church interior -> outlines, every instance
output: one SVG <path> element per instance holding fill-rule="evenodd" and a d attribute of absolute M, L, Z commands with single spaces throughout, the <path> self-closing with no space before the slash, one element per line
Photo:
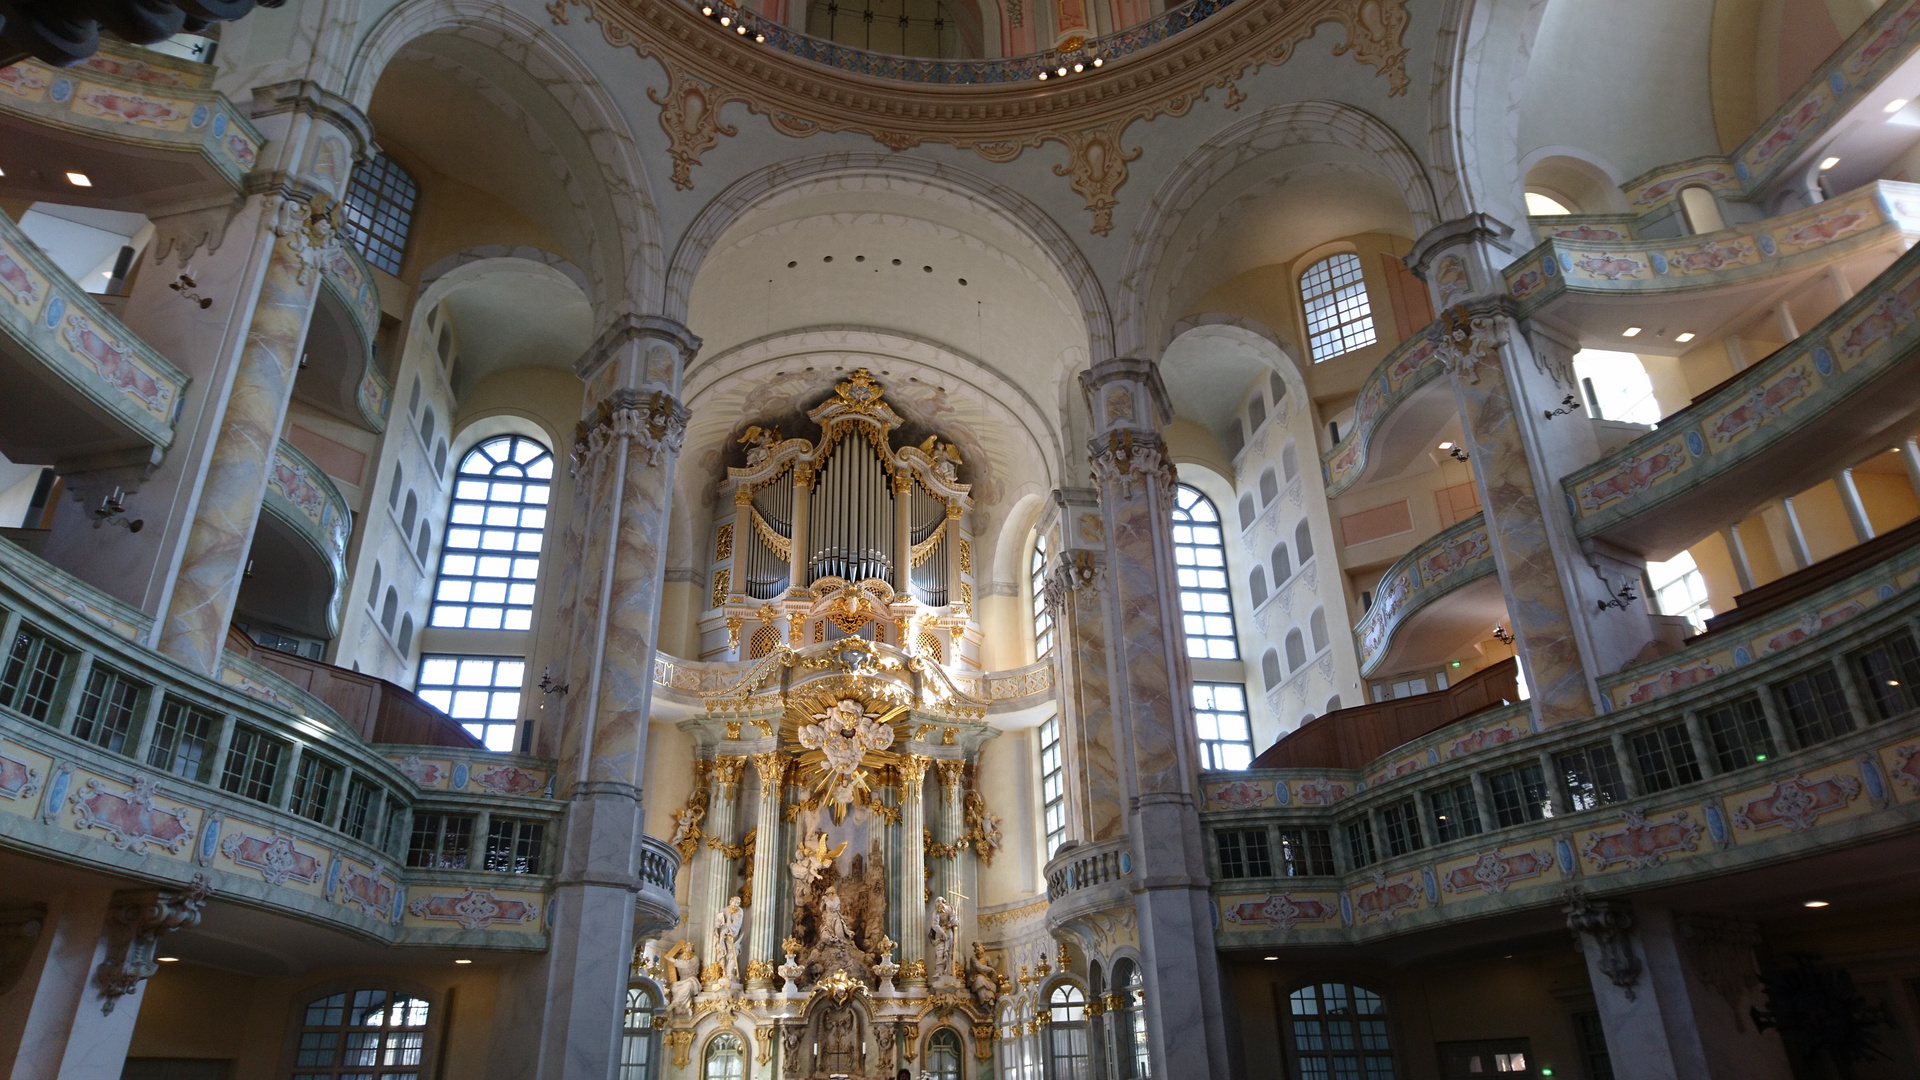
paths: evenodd
<path fill-rule="evenodd" d="M 0 0 L 0 1077 L 12 1080 L 897 1080 L 1920 1080 L 1920 458 L 1920 0 Z"/>

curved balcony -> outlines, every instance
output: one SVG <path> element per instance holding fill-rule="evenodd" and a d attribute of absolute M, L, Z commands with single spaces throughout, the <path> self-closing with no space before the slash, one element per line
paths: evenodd
<path fill-rule="evenodd" d="M 380 298 L 377 284 L 361 253 L 350 244 L 341 244 L 322 266 L 322 286 L 310 323 L 303 364 L 295 381 L 294 396 L 324 412 L 377 433 L 384 432 L 391 400 L 391 384 L 376 366 L 375 342 L 380 322 Z"/>
<path fill-rule="evenodd" d="M 1920 345 L 1920 251 L 1909 251 L 1849 301 L 1795 341 L 1698 398 L 1651 431 L 1562 481 L 1579 536 L 1599 537 L 1655 560 L 1667 557 L 1775 497 L 1797 493 L 1885 446 L 1888 428 L 1906 422 L 1920 405 L 1920 378 L 1914 378 L 1914 352 Z"/>
<path fill-rule="evenodd" d="M 443 786 L 424 785 L 409 774 L 401 748 L 370 745 L 321 701 L 260 665 L 229 654 L 221 680 L 205 678 L 128 639 L 113 621 L 117 604 L 20 549 L 0 541 L 0 632 L 11 653 L 44 674 L 43 693 L 0 698 L 0 845 L 39 858 L 118 876 L 183 884 L 196 874 L 207 874 L 219 899 L 337 929 L 375 943 L 517 950 L 545 948 L 549 875 L 483 869 L 488 822 L 505 816 L 542 825 L 550 862 L 565 805 L 543 797 L 553 762 L 424 746 L 408 750 L 458 760 Z M 427 812 L 469 818 L 474 839 L 459 870 L 404 866 L 412 819 Z"/>
<path fill-rule="evenodd" d="M 1359 392 L 1348 434 L 1321 457 L 1329 499 L 1362 485 L 1399 474 L 1415 456 L 1434 446 L 1434 437 L 1458 415 L 1450 383 L 1438 378 L 1444 373 L 1435 342 L 1423 329 L 1401 343 L 1382 360 Z"/>
<path fill-rule="evenodd" d="M 1747 315 L 1760 299 L 1836 263 L 1855 272 L 1855 278 L 1878 272 L 1920 237 L 1920 185 L 1876 180 L 1835 199 L 1764 221 L 1688 237 L 1651 240 L 1585 240 L 1553 235 L 1502 271 L 1522 317 L 1545 311 L 1590 339 L 1616 340 L 1624 321 L 1682 326 L 1702 337 L 1718 336 L 1730 321 Z"/>
<path fill-rule="evenodd" d="M 246 174 L 254 169 L 264 138 L 224 95 L 213 89 L 213 67 L 103 41 L 99 53 L 70 68 L 53 68 L 29 59 L 0 70 L 0 133 L 16 160 L 47 163 L 47 170 L 12 169 L 0 182 L 0 193 L 15 198 L 71 203 L 81 198 L 93 205 L 129 211 L 237 193 Z M 82 198 L 61 174 L 69 169 L 86 173 L 94 182 Z"/>
<path fill-rule="evenodd" d="M 313 637 L 332 638 L 338 631 L 338 619 L 346 573 L 346 551 L 352 524 L 347 502 L 324 471 L 291 444 L 280 441 L 269 472 L 265 497 L 249 557 L 252 565 L 240 591 L 236 614 Z"/>
<path fill-rule="evenodd" d="M 1594 895 L 1661 888 L 1737 874 L 1750 895 L 1804 896 L 1805 881 L 1841 864 L 1833 852 L 1881 842 L 1884 859 L 1854 851 L 1850 865 L 1876 864 L 1871 875 L 1841 873 L 1863 888 L 1890 885 L 1904 865 L 1893 852 L 1911 842 L 1920 806 L 1920 709 L 1859 684 L 1859 655 L 1895 634 L 1911 636 L 1920 605 L 1919 572 L 1912 560 L 1889 562 L 1855 582 L 1881 602 L 1710 679 L 1686 681 L 1601 715 L 1533 733 L 1521 705 L 1475 714 L 1377 757 L 1360 770 L 1288 768 L 1202 774 L 1204 827 L 1341 830 L 1347 823 L 1440 786 L 1474 784 L 1487 792 L 1508 770 L 1538 767 L 1544 759 L 1652 729 L 1682 726 L 1700 771 L 1649 784 L 1633 759 L 1620 761 L 1625 791 L 1594 809 L 1577 811 L 1556 791 L 1554 815 L 1532 820 L 1479 803 L 1483 833 L 1437 843 L 1429 819 L 1421 823 L 1427 847 L 1399 856 L 1387 854 L 1380 826 L 1374 828 L 1382 860 L 1356 868 L 1336 843 L 1336 866 L 1304 865 L 1300 876 L 1224 879 L 1213 867 L 1219 948 L 1307 948 L 1372 941 L 1531 910 L 1552 913 L 1572 886 Z M 1786 685 L 1824 670 L 1838 676 L 1848 703 L 1848 722 L 1810 737 L 1783 717 L 1769 715 L 1770 744 L 1724 751 L 1712 738 L 1714 711 L 1743 702 L 1773 715 Z M 1823 595 L 1795 607 L 1804 622 L 1834 599 Z"/>
<path fill-rule="evenodd" d="M 1131 909 L 1131 884 L 1133 860 L 1129 838 L 1122 836 L 1091 844 L 1077 844 L 1060 850 L 1044 868 L 1048 900 L 1047 925 L 1050 932 L 1060 932 L 1073 923 L 1089 916 L 1121 908 Z"/>
<path fill-rule="evenodd" d="M 1374 590 L 1374 603 L 1354 628 L 1362 676 L 1442 664 L 1463 642 L 1478 640 L 1507 616 L 1506 602 L 1496 575 L 1492 547 L 1483 514 L 1477 514 L 1450 527 L 1401 557 L 1385 573 Z M 1434 607 L 1443 596 L 1449 603 Z"/>
<path fill-rule="evenodd" d="M 682 862 L 679 853 L 672 845 L 651 836 L 643 836 L 639 858 L 639 886 L 636 905 L 635 923 L 636 939 L 643 934 L 667 930 L 679 922 L 680 914 L 675 895 L 675 879 Z"/>
<path fill-rule="evenodd" d="M 15 461 L 53 463 L 64 472 L 122 464 L 154 465 L 171 442 L 189 378 L 153 348 L 128 331 L 90 295 L 58 269 L 8 216 L 0 216 L 0 360 L 13 375 L 0 399 L 0 451 Z"/>

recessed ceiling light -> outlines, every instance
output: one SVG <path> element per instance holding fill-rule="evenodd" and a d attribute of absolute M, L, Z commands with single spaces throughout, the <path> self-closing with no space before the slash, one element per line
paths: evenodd
<path fill-rule="evenodd" d="M 462 965 L 466 965 L 474 963 L 471 959 L 466 959 L 457 959 L 453 961 L 455 964 Z"/>
<path fill-rule="evenodd" d="M 154 958 L 161 963 L 167 963 L 178 962 L 179 958 L 171 956 L 162 956 Z"/>
<path fill-rule="evenodd" d="M 1623 330 L 1621 336 L 1630 338 L 1636 336 L 1642 332 L 1642 328 L 1637 326 L 1632 326 Z"/>
<path fill-rule="evenodd" d="M 1821 171 L 1829 170 L 1836 166 L 1841 160 L 1839 156 L 1829 156 L 1821 161 L 1819 167 Z"/>
<path fill-rule="evenodd" d="M 1046 81 L 1049 77 L 1049 73 L 1044 71 L 1039 73 L 1038 77 L 1040 81 Z"/>
<path fill-rule="evenodd" d="M 1890 114 L 1898 112 L 1909 103 L 1909 99 L 1903 98 L 1897 98 L 1889 101 L 1883 108 L 1883 112 Z"/>
<path fill-rule="evenodd" d="M 1824 908 L 1829 906 L 1829 902 L 1822 900 L 1810 900 L 1803 903 L 1803 906 L 1809 908 Z"/>
<path fill-rule="evenodd" d="M 724 27 L 731 25 L 731 16 L 722 15 L 719 20 L 720 25 Z"/>
<path fill-rule="evenodd" d="M 1099 67 L 1104 63 L 1102 58 L 1097 57 L 1092 61 L 1093 67 Z"/>
<path fill-rule="evenodd" d="M 1277 961 L 1280 957 L 1270 955 L 1262 958 L 1267 961 Z"/>
<path fill-rule="evenodd" d="M 1682 332 L 1676 336 L 1675 340 L 1679 343 L 1685 343 L 1694 339 L 1696 335 L 1692 332 Z"/>
<path fill-rule="evenodd" d="M 65 174 L 67 179 L 72 185 L 85 188 L 92 186 L 92 181 L 85 173 L 74 171 L 69 171 Z"/>
<path fill-rule="evenodd" d="M 1444 441 L 1438 444 L 1438 449 L 1443 450 L 1448 450 L 1452 449 L 1454 444 L 1450 441 Z"/>

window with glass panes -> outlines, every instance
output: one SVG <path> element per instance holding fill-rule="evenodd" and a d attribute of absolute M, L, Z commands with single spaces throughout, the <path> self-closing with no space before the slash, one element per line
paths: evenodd
<path fill-rule="evenodd" d="M 1037 538 L 1030 561 L 1030 582 L 1036 659 L 1043 659 L 1051 654 L 1054 642 L 1054 629 L 1053 618 L 1044 599 L 1044 583 L 1046 574 L 1047 548 L 1045 536 Z"/>
<path fill-rule="evenodd" d="M 1880 641 L 1853 658 L 1881 719 L 1890 719 L 1920 706 L 1920 655 L 1916 651 L 1914 639 L 1907 634 L 1900 633 Z"/>
<path fill-rule="evenodd" d="M 1342 253 L 1320 261 L 1307 270 L 1300 282 L 1312 358 L 1316 363 L 1374 343 L 1376 337 L 1360 259 L 1352 253 Z"/>
<path fill-rule="evenodd" d="M 1042 774 L 1044 826 L 1046 835 L 1047 857 L 1051 858 L 1065 838 L 1066 827 L 1064 793 L 1064 773 L 1059 719 L 1051 716 L 1039 728 L 1041 770 Z"/>
<path fill-rule="evenodd" d="M 1224 829 L 1216 831 L 1216 845 L 1221 877 L 1235 879 L 1268 877 L 1274 875 L 1268 835 L 1264 828 L 1248 829 Z"/>
<path fill-rule="evenodd" d="M 1239 657 L 1220 517 L 1214 504 L 1195 488 L 1179 484 L 1173 516 L 1173 534 L 1177 577 L 1189 657 L 1200 659 L 1234 660 Z"/>
<path fill-rule="evenodd" d="M 1557 755 L 1555 759 L 1556 769 L 1568 799 L 1568 805 L 1575 811 L 1592 810 L 1604 805 L 1625 800 L 1627 793 L 1616 754 L 1610 744 L 1596 744 Z"/>
<path fill-rule="evenodd" d="M 1201 752 L 1201 769 L 1235 770 L 1248 768 L 1254 757 L 1246 695 L 1242 683 L 1195 683 L 1192 688 L 1193 711 Z"/>
<path fill-rule="evenodd" d="M 1362 988 L 1338 983 L 1323 983 L 1305 986 L 1289 994 L 1290 1034 L 1299 1080 L 1392 1080 L 1395 1075 L 1383 1000 L 1378 995 Z"/>
<path fill-rule="evenodd" d="M 484 869 L 496 872 L 526 874 L 540 873 L 544 836 L 544 823 L 496 816 L 490 819 L 485 856 Z"/>
<path fill-rule="evenodd" d="M 343 211 L 346 234 L 369 262 L 394 275 L 399 276 L 411 222 L 418 196 L 417 184 L 405 170 L 384 155 L 376 155 L 353 170 Z"/>
<path fill-rule="evenodd" d="M 337 993 L 311 1002 L 304 1011 L 291 1080 L 424 1080 L 426 1033 L 429 1011 L 429 1002 L 391 990 L 374 988 Z"/>
<path fill-rule="evenodd" d="M 168 774 L 191 780 L 202 780 L 207 756 L 213 744 L 218 718 L 209 712 L 194 708 L 176 699 L 167 698 L 163 702 L 148 749 L 147 764 Z"/>
<path fill-rule="evenodd" d="M 46 636 L 22 626 L 15 634 L 4 670 L 0 675 L 0 702 L 35 720 L 47 721 L 68 657 Z"/>
<path fill-rule="evenodd" d="M 1046 1029 L 1050 1059 L 1047 1075 L 1052 1080 L 1087 1080 L 1090 1076 L 1086 1005 L 1085 997 L 1078 987 L 1071 984 L 1061 984 L 1049 994 L 1049 1023 Z"/>
<path fill-rule="evenodd" d="M 340 767 L 309 752 L 302 755 L 296 768 L 289 808 L 293 813 L 317 822 L 325 822 L 342 774 Z"/>
<path fill-rule="evenodd" d="M 1378 859 L 1370 817 L 1362 817 L 1350 821 L 1345 824 L 1345 830 L 1349 862 L 1353 868 L 1365 867 Z"/>
<path fill-rule="evenodd" d="M 1553 816 L 1550 796 L 1543 769 L 1535 762 L 1487 774 L 1487 781 L 1496 819 L 1500 827 L 1509 827 Z"/>
<path fill-rule="evenodd" d="M 1710 605 L 1704 579 L 1691 555 L 1683 551 L 1669 561 L 1647 563 L 1646 570 L 1658 609 L 1662 615 L 1686 617 L 1696 633 L 1704 632 L 1706 620 L 1713 617 L 1714 611 Z"/>
<path fill-rule="evenodd" d="M 483 441 L 464 456 L 457 472 L 430 622 L 433 627 L 524 630 L 530 627 L 553 469 L 552 455 L 542 444 L 517 434 Z"/>
<path fill-rule="evenodd" d="M 491 750 L 506 752 L 513 751 L 526 664 L 522 658 L 443 655 L 425 655 L 422 660 L 415 693 L 457 721 Z"/>
<path fill-rule="evenodd" d="M 285 744 L 248 727 L 238 726 L 234 731 L 223 768 L 220 786 L 223 790 L 260 802 L 273 802 L 281 759 L 286 749 Z"/>
<path fill-rule="evenodd" d="M 474 821 L 473 816 L 416 812 L 412 820 L 413 827 L 406 857 L 408 867 L 438 869 L 467 869 Z"/>
<path fill-rule="evenodd" d="M 1680 784 L 1697 782 L 1702 774 L 1685 724 L 1671 724 L 1632 734 L 1628 740 L 1636 761 L 1644 793 L 1664 791 Z"/>
<path fill-rule="evenodd" d="M 1764 762 L 1778 754 L 1759 697 L 1749 696 L 1700 713 L 1703 727 L 1712 745 L 1718 771 L 1727 772 Z"/>
<path fill-rule="evenodd" d="M 961 1048 L 959 1038 L 953 1031 L 943 1028 L 935 1032 L 930 1039 L 925 1056 L 925 1068 L 922 1080 L 962 1080 Z"/>
<path fill-rule="evenodd" d="M 1420 849 L 1424 846 L 1418 820 L 1418 810 L 1415 802 L 1411 799 L 1382 808 L 1380 812 L 1382 828 L 1390 856 L 1401 856 Z"/>
<path fill-rule="evenodd" d="M 739 1037 L 731 1033 L 723 1032 L 713 1037 L 708 1044 L 704 1055 L 701 1074 L 702 1080 L 742 1080 L 745 1073 L 745 1048 Z"/>
<path fill-rule="evenodd" d="M 368 840 L 373 832 L 379 800 L 379 789 L 357 776 L 350 784 L 342 814 L 341 829 L 347 836 L 360 840 Z"/>
<path fill-rule="evenodd" d="M 1809 672 L 1780 686 L 1778 693 L 1796 744 L 1805 748 L 1854 731 L 1854 723 L 1836 674 L 1829 665 Z"/>
<path fill-rule="evenodd" d="M 1326 829 L 1285 829 L 1280 832 L 1280 844 L 1285 876 L 1326 876 L 1336 873 L 1333 855 L 1331 833 Z"/>
<path fill-rule="evenodd" d="M 131 734 L 142 687 L 117 671 L 96 663 L 90 673 L 76 712 L 73 731 L 75 736 L 115 753 L 124 752 Z"/>
<path fill-rule="evenodd" d="M 623 1026 L 621 1053 L 617 1080 L 655 1080 L 653 1065 L 656 1055 L 652 1022 L 659 1009 L 659 1004 L 651 989 L 642 984 L 633 984 L 628 987 Z"/>
<path fill-rule="evenodd" d="M 1430 790 L 1428 796 L 1433 813 L 1437 839 L 1442 842 L 1478 835 L 1482 832 L 1482 825 L 1471 781 L 1462 780 L 1447 786 Z"/>

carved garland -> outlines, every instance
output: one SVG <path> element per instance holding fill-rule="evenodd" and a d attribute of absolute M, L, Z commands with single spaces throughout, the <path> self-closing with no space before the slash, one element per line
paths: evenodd
<path fill-rule="evenodd" d="M 1224 107 L 1236 109 L 1243 99 L 1236 82 L 1253 70 L 1282 63 L 1325 22 L 1343 27 L 1347 39 L 1331 49 L 1388 76 L 1390 97 L 1405 94 L 1410 85 L 1402 40 L 1410 21 L 1405 0 L 1310 0 L 1287 4 L 1238 3 L 1177 35 L 1176 40 L 1051 89 L 1027 81 L 971 86 L 931 85 L 850 74 L 779 52 L 742 44 L 682 0 L 553 0 L 547 7 L 555 23 L 565 24 L 571 7 L 585 7 L 609 44 L 660 62 L 669 80 L 665 93 L 649 90 L 670 143 L 673 182 L 681 189 L 692 187 L 691 169 L 721 136 L 734 136 L 738 129 L 719 120 L 723 106 L 739 102 L 789 136 L 804 138 L 824 131 L 865 133 L 896 152 L 929 142 L 971 150 L 992 163 L 1011 162 L 1025 150 L 1056 141 L 1067 149 L 1067 161 L 1053 167 L 1085 201 L 1097 236 L 1110 233 L 1117 196 L 1142 148 L 1122 146 L 1125 130 L 1135 122 L 1185 114 L 1212 89 L 1229 90 Z"/>

